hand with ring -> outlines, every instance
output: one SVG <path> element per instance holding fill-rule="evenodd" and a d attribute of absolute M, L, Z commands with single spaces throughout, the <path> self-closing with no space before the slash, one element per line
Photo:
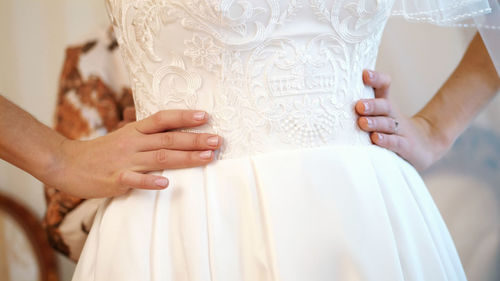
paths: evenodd
<path fill-rule="evenodd" d="M 388 75 L 368 70 L 363 71 L 363 80 L 365 85 L 373 87 L 375 92 L 375 98 L 361 100 L 356 103 L 355 108 L 356 112 L 360 115 L 358 119 L 358 125 L 362 130 L 370 133 L 371 140 L 374 144 L 392 151 L 396 153 L 409 162 L 419 170 L 423 170 L 439 159 L 446 151 L 449 147 L 444 147 L 438 139 L 434 137 L 432 125 L 423 117 L 416 115 L 412 117 L 407 117 L 401 114 L 397 108 L 389 99 L 389 91 L 391 79 Z"/>

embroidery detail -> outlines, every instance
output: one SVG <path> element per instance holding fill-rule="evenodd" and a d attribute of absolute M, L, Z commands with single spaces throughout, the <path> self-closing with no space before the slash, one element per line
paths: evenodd
<path fill-rule="evenodd" d="M 229 158 L 269 151 L 283 147 L 309 147 L 338 143 L 369 143 L 369 138 L 355 127 L 356 117 L 353 107 L 355 101 L 370 94 L 361 82 L 362 69 L 374 66 L 379 42 L 385 22 L 389 15 L 393 0 L 260 0 L 253 1 L 232 0 L 107 0 L 109 10 L 123 56 L 130 73 L 139 118 L 143 118 L 161 109 L 177 108 L 204 109 L 212 116 L 210 122 L 197 130 L 220 134 L 225 140 L 218 158 Z M 164 39 L 163 34 L 168 30 L 168 38 Z"/>
<path fill-rule="evenodd" d="M 194 33 L 193 39 L 184 41 L 187 48 L 184 52 L 184 55 L 191 57 L 192 61 L 195 66 L 200 66 L 212 71 L 214 70 L 214 66 L 220 66 L 221 62 L 222 49 L 214 44 L 212 37 L 206 37 L 202 38 L 198 35 Z"/>
<path fill-rule="evenodd" d="M 181 57 L 172 53 L 170 62 L 162 66 L 154 73 L 153 80 L 153 92 L 157 103 L 165 108 L 171 103 L 182 103 L 189 109 L 194 109 L 197 101 L 198 90 L 201 88 L 202 82 L 200 75 L 196 72 L 186 69 L 184 62 Z M 161 86 L 165 83 L 165 87 Z M 160 90 L 161 87 L 163 91 Z"/>

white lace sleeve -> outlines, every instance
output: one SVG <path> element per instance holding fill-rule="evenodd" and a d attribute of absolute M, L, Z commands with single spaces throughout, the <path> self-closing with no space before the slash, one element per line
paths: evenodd
<path fill-rule="evenodd" d="M 490 13 L 492 10 L 488 0 L 396 0 L 393 8 L 392 15 L 401 16 L 409 20 L 427 22 L 439 25 L 463 26 L 468 25 L 473 23 L 473 17 Z"/>
<path fill-rule="evenodd" d="M 396 0 L 392 11 L 392 15 L 401 16 L 410 21 L 415 21 L 426 22 L 444 26 L 471 27 L 476 27 L 480 33 L 498 73 L 500 77 L 500 7 L 499 0 Z"/>

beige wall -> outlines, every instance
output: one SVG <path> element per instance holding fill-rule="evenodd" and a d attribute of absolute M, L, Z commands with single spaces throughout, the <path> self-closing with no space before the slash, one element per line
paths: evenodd
<path fill-rule="evenodd" d="M 0 0 L 0 90 L 5 96 L 25 109 L 47 125 L 51 125 L 56 97 L 56 88 L 65 46 L 72 42 L 76 42 L 92 29 L 107 24 L 103 0 Z M 413 113 L 434 93 L 442 82 L 447 77 L 458 61 L 473 31 L 460 31 L 423 25 L 408 24 L 398 20 L 390 21 L 385 33 L 378 66 L 382 70 L 392 74 L 394 81 L 392 91 L 394 99 L 400 104 L 406 113 Z M 27 205 L 41 218 L 44 211 L 44 201 L 41 183 L 25 173 L 0 160 L 0 190 L 9 194 Z M 62 280 L 70 280 L 73 265 L 61 257 Z M 483 115 L 483 123 L 499 120 L 498 111 L 490 110 L 488 115 Z"/>
<path fill-rule="evenodd" d="M 440 27 L 428 24 L 409 23 L 401 18 L 395 17 L 389 21 L 384 33 L 377 63 L 377 69 L 389 73 L 392 77 L 391 95 L 394 100 L 406 114 L 413 114 L 425 104 L 439 88 L 451 73 L 459 62 L 466 48 L 476 31 L 472 28 L 459 29 L 459 28 Z M 482 127 L 486 127 L 500 134 L 500 127 L 496 125 L 500 120 L 500 94 L 493 101 L 476 119 L 474 123 Z"/>
<path fill-rule="evenodd" d="M 47 125 L 52 125 L 53 115 L 56 100 L 57 82 L 63 59 L 65 46 L 71 42 L 76 42 L 91 30 L 103 25 L 107 25 L 108 21 L 103 0 L 0 0 L 0 91 L 9 99 L 21 106 Z M 0 160 L 0 190 L 9 194 L 31 208 L 41 218 L 45 208 L 42 186 L 40 182 L 16 168 Z M 60 256 L 62 280 L 70 280 L 73 269 L 73 264 Z"/>

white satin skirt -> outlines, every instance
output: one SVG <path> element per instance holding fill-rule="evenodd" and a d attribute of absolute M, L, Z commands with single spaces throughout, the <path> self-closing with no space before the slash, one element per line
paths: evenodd
<path fill-rule="evenodd" d="M 145 280 L 158 281 L 265 281 L 272 280 L 293 281 L 372 280 L 376 281 L 417 280 L 428 281 L 467 280 L 451 237 L 422 179 L 411 165 L 393 153 L 373 145 L 345 146 L 338 145 L 271 153 L 234 159 L 218 160 L 205 167 L 163 171 L 163 175 L 169 178 L 171 186 L 161 191 L 134 190 L 123 196 L 109 200 L 100 207 L 76 269 L 73 281 Z"/>

